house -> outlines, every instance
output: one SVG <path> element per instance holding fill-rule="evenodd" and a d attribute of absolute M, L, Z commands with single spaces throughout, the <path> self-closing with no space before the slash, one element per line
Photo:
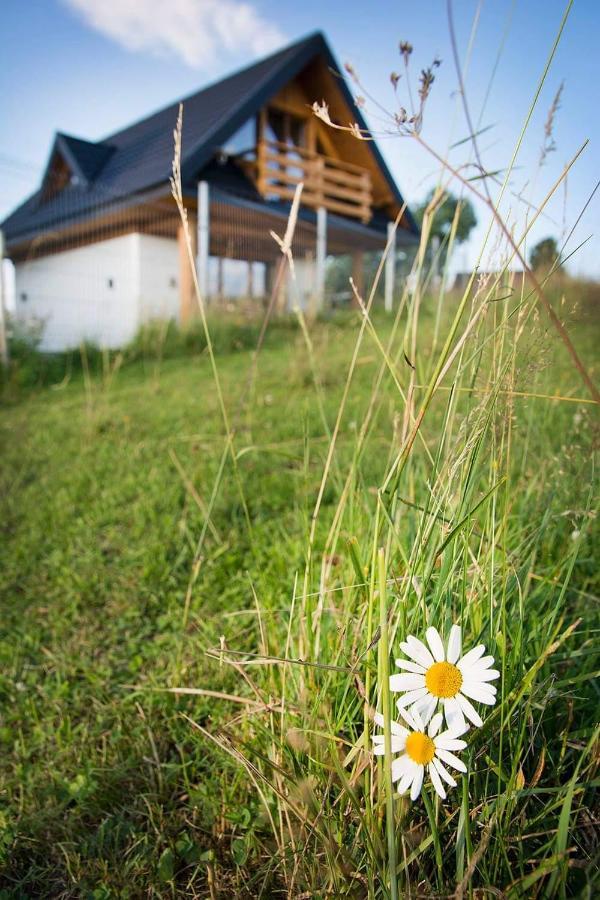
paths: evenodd
<path fill-rule="evenodd" d="M 366 125 L 324 37 L 317 32 L 183 100 L 182 187 L 193 239 L 199 284 L 206 302 L 215 304 L 270 295 L 279 249 L 269 232 L 284 233 L 296 183 L 303 180 L 304 188 L 293 247 L 298 281 L 283 287 L 280 301 L 318 309 L 325 303 L 324 272 L 326 256 L 350 254 L 356 282 L 361 286 L 363 253 L 383 250 L 389 237 L 399 246 L 415 242 L 419 231 L 375 143 L 326 126 L 311 110 L 313 101 L 326 101 L 333 122 Z M 97 142 L 57 133 L 40 188 L 2 223 L 7 253 L 15 265 L 17 318 L 24 322 L 38 321 L 43 327 L 42 348 L 52 351 L 77 346 L 85 339 L 110 348 L 127 343 L 144 322 L 170 317 L 184 323 L 194 313 L 196 302 L 181 224 L 170 190 L 174 130 L 180 101 Z M 386 266 L 386 298 L 391 302 L 394 264 Z M 395 237 L 391 223 L 403 211 Z"/>

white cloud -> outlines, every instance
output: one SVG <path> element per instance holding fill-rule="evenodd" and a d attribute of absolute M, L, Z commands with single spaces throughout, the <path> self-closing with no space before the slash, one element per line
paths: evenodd
<path fill-rule="evenodd" d="M 191 67 L 208 68 L 214 64 L 220 53 L 245 53 L 251 55 L 259 55 L 270 52 L 284 42 L 284 37 L 278 28 L 264 19 L 252 4 L 242 0 L 153 0 L 63 0 L 66 4 L 78 13 L 85 23 L 131 51 L 148 51 L 159 55 L 174 54 Z"/>

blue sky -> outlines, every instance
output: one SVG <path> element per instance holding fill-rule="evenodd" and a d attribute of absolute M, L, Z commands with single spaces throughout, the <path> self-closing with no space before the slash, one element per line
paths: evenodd
<path fill-rule="evenodd" d="M 402 70 L 397 41 L 404 39 L 413 43 L 415 75 L 437 55 L 442 59 L 427 110 L 423 135 L 443 155 L 449 145 L 468 134 L 456 94 L 457 81 L 451 55 L 445 1 L 321 0 L 295 2 L 263 0 L 46 0 L 4 0 L 0 6 L 0 122 L 0 219 L 38 185 L 56 129 L 95 140 L 273 49 L 318 28 L 325 32 L 341 64 L 349 60 L 359 73 L 368 92 L 387 109 L 395 107 L 388 74 Z M 512 190 L 538 202 L 586 138 L 591 141 L 567 181 L 532 232 L 531 241 L 550 235 L 558 237 L 575 221 L 600 175 L 600 119 L 597 113 L 597 92 L 600 70 L 597 42 L 600 31 L 600 4 L 595 0 L 575 0 L 558 50 L 530 126 L 511 181 Z M 469 38 L 476 21 L 476 31 L 467 73 L 467 93 L 476 119 L 489 88 L 481 123 L 490 128 L 481 138 L 485 164 L 491 170 L 507 164 L 566 7 L 560 0 L 454 0 L 455 18 L 460 51 L 465 60 Z M 412 139 L 383 135 L 379 144 L 404 194 L 411 204 L 419 201 L 435 182 L 439 167 Z M 600 194 L 598 190 L 571 241 L 571 247 L 593 235 L 570 265 L 573 272 L 600 278 Z M 555 148 L 540 171 L 537 165 L 543 140 L 544 122 L 557 89 L 564 79 L 564 90 L 555 123 Z M 468 246 L 458 249 L 453 265 L 459 270 L 474 263 L 487 222 L 487 212 L 478 208 L 480 223 Z M 376 131 L 381 129 L 376 108 L 367 106 L 367 117 Z M 525 206 L 513 199 L 511 216 L 521 217 Z M 465 145 L 451 157 L 459 164 L 469 155 Z"/>

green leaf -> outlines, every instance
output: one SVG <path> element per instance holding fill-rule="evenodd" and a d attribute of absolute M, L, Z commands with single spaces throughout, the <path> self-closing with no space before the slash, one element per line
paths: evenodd
<path fill-rule="evenodd" d="M 172 881 L 174 874 L 174 855 L 171 848 L 166 848 L 161 855 L 158 864 L 158 874 L 160 881 L 164 883 Z"/>
<path fill-rule="evenodd" d="M 231 848 L 232 857 L 236 865 L 240 866 L 244 865 L 248 857 L 248 845 L 245 838 L 236 838 L 232 841 Z"/>

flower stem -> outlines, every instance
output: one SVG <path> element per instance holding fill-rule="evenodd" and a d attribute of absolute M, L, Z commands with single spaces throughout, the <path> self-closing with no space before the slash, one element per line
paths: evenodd
<path fill-rule="evenodd" d="M 389 675 L 389 652 L 388 637 L 385 551 L 380 547 L 378 554 L 380 609 L 380 631 L 378 677 L 381 688 L 384 723 L 384 768 L 386 795 L 386 828 L 387 834 L 390 893 L 392 900 L 398 900 L 395 830 L 393 796 L 391 741 L 391 721 Z"/>
<path fill-rule="evenodd" d="M 435 855 L 438 872 L 438 888 L 442 891 L 443 879 L 443 875 L 442 854 L 435 812 L 430 798 L 424 789 L 422 795 L 429 820 L 434 845 Z"/>

